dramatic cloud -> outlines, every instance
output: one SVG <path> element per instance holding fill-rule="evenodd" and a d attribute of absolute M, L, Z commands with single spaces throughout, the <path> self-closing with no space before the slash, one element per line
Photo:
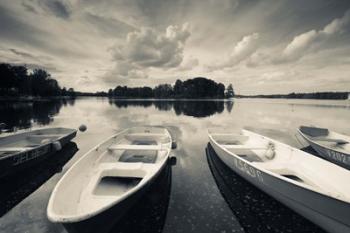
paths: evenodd
<path fill-rule="evenodd" d="M 220 69 L 228 67 L 232 67 L 238 64 L 247 58 L 255 52 L 258 46 L 259 34 L 257 33 L 253 33 L 253 34 L 246 36 L 243 37 L 242 40 L 237 43 L 227 58 L 223 62 L 219 62 L 216 64 L 207 66 L 211 70 L 213 70 Z"/>
<path fill-rule="evenodd" d="M 230 58 L 231 62 L 236 63 L 240 62 L 241 61 L 250 55 L 256 50 L 257 46 L 257 42 L 259 38 L 259 34 L 258 33 L 254 33 L 254 34 L 243 37 L 243 38 L 234 48 L 230 56 Z"/>
<path fill-rule="evenodd" d="M 287 46 L 283 51 L 283 58 L 287 60 L 296 60 L 300 58 L 306 51 L 306 50 L 310 48 L 311 44 L 318 38 L 319 34 L 314 30 L 310 31 L 302 34 L 295 37 L 291 43 L 287 45 Z"/>
<path fill-rule="evenodd" d="M 318 31 L 314 30 L 311 30 L 305 33 L 299 35 L 294 38 L 286 47 L 283 51 L 280 59 L 276 59 L 277 62 L 286 62 L 295 61 L 301 58 L 311 50 L 315 48 L 319 48 L 320 44 L 325 42 L 326 40 L 331 38 L 343 32 L 349 27 L 350 19 L 350 11 L 347 11 L 343 17 L 335 19 L 330 23 L 326 25 L 323 29 Z"/>
<path fill-rule="evenodd" d="M 84 12 L 83 17 L 84 21 L 88 22 L 89 24 L 93 26 L 94 30 L 101 34 L 105 35 L 107 37 L 115 38 L 117 37 L 124 38 L 126 34 L 132 31 L 136 30 L 137 29 L 133 26 L 119 19 L 107 16 L 102 16 L 95 13 L 88 12 Z"/>
<path fill-rule="evenodd" d="M 348 28 L 350 21 L 350 11 L 348 10 L 344 15 L 343 17 L 338 19 L 334 19 L 330 24 L 326 25 L 324 29 L 320 32 L 328 35 L 332 35 L 336 33 L 341 33 Z"/>
<path fill-rule="evenodd" d="M 238 93 L 270 93 L 299 91 L 340 90 L 350 90 L 349 78 L 350 74 L 350 10 L 350 0 L 315 0 L 301 1 L 251 0 L 247 1 L 233 0 L 89 0 L 19 0 L 17 1 L 0 1 L 0 62 L 24 64 L 31 68 L 41 67 L 47 69 L 62 86 L 71 87 L 81 91 L 102 91 L 120 85 L 138 86 L 143 84 L 152 86 L 162 83 L 174 83 L 177 78 L 183 79 L 198 76 L 204 76 L 226 84 L 233 83 Z"/>
<path fill-rule="evenodd" d="M 116 63 L 115 73 L 128 78 L 132 78 L 147 77 L 141 70 L 153 67 L 156 68 L 163 68 L 165 69 L 179 66 L 183 59 L 183 52 L 185 43 L 190 35 L 189 29 L 189 25 L 186 23 L 181 26 L 168 26 L 165 33 L 159 32 L 151 28 L 141 28 L 140 30 L 132 32 L 127 35 L 126 43 L 124 45 L 120 45 L 112 49 L 113 57 Z"/>

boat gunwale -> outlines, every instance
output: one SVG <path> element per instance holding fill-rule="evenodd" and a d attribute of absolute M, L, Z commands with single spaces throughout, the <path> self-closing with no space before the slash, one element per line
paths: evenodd
<path fill-rule="evenodd" d="M 24 134 L 28 134 L 32 132 L 50 129 L 67 129 L 71 131 L 72 132 L 67 133 L 52 141 L 39 145 L 35 147 L 28 147 L 28 149 L 22 151 L 18 151 L 14 153 L 3 156 L 0 157 L 0 161 L 3 160 L 16 156 L 23 153 L 27 153 L 32 151 L 37 150 L 44 147 L 52 144 L 53 142 L 62 140 L 63 139 L 69 137 L 69 136 L 74 134 L 77 133 L 77 130 L 75 129 L 60 127 L 56 127 L 54 128 L 41 128 L 30 131 L 18 133 L 10 135 L 5 136 L 0 138 L 0 140 L 6 138 L 19 136 Z M 1 148 L 0 146 L 0 150 L 1 152 Z"/>
<path fill-rule="evenodd" d="M 322 148 L 323 148 L 336 152 L 341 153 L 347 156 L 350 156 L 350 153 L 344 153 L 344 152 L 339 150 L 335 148 L 332 148 L 324 144 L 322 144 L 311 139 L 310 136 L 309 136 L 301 131 L 299 127 L 298 129 L 297 129 L 299 133 L 303 138 L 309 142 L 313 143 Z M 330 131 L 330 132 L 335 133 L 334 131 Z M 345 136 L 347 135 L 342 135 Z M 349 143 L 350 145 L 350 142 L 348 142 Z"/>
<path fill-rule="evenodd" d="M 123 130 L 113 135 L 106 138 L 100 143 L 91 149 L 79 158 L 68 170 L 60 179 L 55 186 L 55 187 L 50 196 L 49 202 L 47 208 L 47 215 L 49 220 L 53 222 L 60 223 L 74 223 L 87 220 L 111 208 L 117 204 L 123 201 L 135 193 L 142 188 L 154 177 L 161 171 L 166 164 L 166 162 L 170 155 L 172 138 L 168 130 L 164 126 L 164 135 L 169 136 L 170 141 L 165 144 L 171 143 L 170 144 L 169 148 L 157 150 L 158 151 L 162 151 L 166 150 L 167 153 L 161 164 L 159 168 L 152 176 L 145 176 L 138 185 L 129 190 L 119 198 L 104 206 L 96 210 L 92 213 L 74 214 L 68 215 L 58 214 L 54 213 L 53 208 L 53 204 L 58 188 L 69 173 L 72 170 L 84 159 L 91 153 L 97 150 L 101 145 L 105 143 L 109 140 L 117 137 L 131 130 L 140 127 L 132 127 Z M 147 177 L 149 178 L 146 181 L 144 178 Z M 157 127 L 155 126 L 146 126 L 149 127 Z M 107 150 L 103 152 L 104 154 Z"/>
<path fill-rule="evenodd" d="M 313 186 L 304 184 L 285 177 L 269 170 L 263 167 L 258 166 L 257 163 L 251 162 L 244 159 L 240 157 L 236 154 L 228 150 L 216 142 L 216 140 L 212 137 L 210 132 L 208 130 L 208 135 L 211 140 L 212 141 L 220 148 L 230 155 L 233 156 L 241 161 L 246 163 L 254 168 L 263 172 L 278 179 L 280 179 L 289 183 L 300 187 L 316 193 L 323 196 L 339 201 L 343 203 L 350 204 L 350 199 L 335 197 L 332 195 L 330 195 L 323 191 L 315 188 Z M 296 148 L 294 148 L 286 144 L 270 138 L 242 128 L 242 132 L 247 132 L 266 139 L 275 143 L 281 144 L 286 147 L 292 150 L 293 151 L 294 150 L 303 154 L 308 154 L 308 153 Z M 320 161 L 325 162 L 322 158 L 314 157 L 313 158 Z M 332 163 L 329 164 L 332 166 L 336 166 L 342 169 L 347 170 Z"/>

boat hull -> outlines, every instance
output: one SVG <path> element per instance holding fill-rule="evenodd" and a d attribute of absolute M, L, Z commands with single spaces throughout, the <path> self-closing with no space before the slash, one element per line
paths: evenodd
<path fill-rule="evenodd" d="M 47 144 L 19 153 L 17 153 L 12 156 L 7 157 L 0 160 L 0 178 L 7 176 L 10 176 L 18 172 L 28 168 L 44 160 L 57 152 L 52 143 Z M 72 140 L 76 135 L 76 131 L 75 131 L 63 137 L 58 140 L 62 147 Z"/>
<path fill-rule="evenodd" d="M 349 170 L 350 170 L 350 154 L 339 152 L 341 151 L 331 150 L 333 149 L 323 147 L 317 144 L 312 141 L 306 136 L 302 133 L 300 133 L 302 136 L 309 144 L 320 156 L 326 160 L 345 168 Z"/>
<path fill-rule="evenodd" d="M 292 183 L 287 182 L 268 173 L 258 169 L 239 157 L 230 154 L 210 139 L 210 143 L 218 156 L 227 166 L 243 178 L 274 198 L 327 231 L 337 233 L 350 232 L 350 221 L 348 214 L 350 211 L 350 204 L 321 194 L 301 187 Z"/>
<path fill-rule="evenodd" d="M 70 233 L 93 233 L 97 232 L 102 233 L 106 233 L 110 231 L 114 226 L 125 214 L 130 208 L 136 204 L 158 178 L 161 173 L 169 166 L 167 161 L 164 165 L 150 181 L 139 190 L 131 195 L 127 198 L 117 204 L 106 210 L 96 215 L 84 220 L 75 222 L 62 223 L 65 229 Z"/>

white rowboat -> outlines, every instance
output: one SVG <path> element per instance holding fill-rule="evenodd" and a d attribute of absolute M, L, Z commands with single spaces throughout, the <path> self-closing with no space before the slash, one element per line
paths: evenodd
<path fill-rule="evenodd" d="M 69 232 L 104 232 L 114 225 L 108 225 L 108 220 L 113 219 L 113 224 L 139 199 L 152 182 L 160 173 L 167 163 L 172 144 L 172 140 L 168 130 L 158 127 L 138 127 L 125 130 L 111 137 L 88 152 L 73 165 L 60 180 L 54 189 L 50 198 L 47 210 L 47 214 L 50 221 L 55 222 L 62 223 Z"/>
<path fill-rule="evenodd" d="M 218 156 L 224 163 L 239 175 L 260 189 L 311 221 L 318 225 L 329 232 L 339 233 L 350 232 L 350 187 L 349 183 L 350 177 L 350 171 L 345 169 L 302 151 L 261 135 L 246 130 L 242 130 L 242 134 L 223 134 L 208 132 L 210 143 Z"/>
<path fill-rule="evenodd" d="M 337 133 L 324 128 L 301 126 L 298 131 L 300 134 L 316 152 L 325 159 L 336 164 L 345 168 L 350 169 L 350 137 L 348 136 Z"/>

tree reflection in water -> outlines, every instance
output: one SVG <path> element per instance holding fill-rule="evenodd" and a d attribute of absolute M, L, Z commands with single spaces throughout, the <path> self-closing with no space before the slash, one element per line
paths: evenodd
<path fill-rule="evenodd" d="M 234 106 L 234 101 L 230 100 L 231 101 L 226 101 L 225 103 L 227 112 L 231 113 Z"/>
<path fill-rule="evenodd" d="M 153 106 L 157 109 L 161 111 L 170 111 L 174 110 L 176 115 L 181 115 L 192 116 L 197 118 L 201 118 L 211 116 L 215 114 L 222 113 L 226 108 L 229 113 L 232 111 L 233 105 L 232 101 L 227 102 L 218 100 L 219 101 L 202 101 L 186 100 L 188 101 L 174 100 L 170 101 L 166 100 L 122 100 L 110 99 L 109 103 L 114 105 L 119 108 L 126 108 L 129 106 L 135 106 L 148 108 Z"/>
<path fill-rule="evenodd" d="M 46 125 L 50 124 L 53 120 L 53 116 L 57 115 L 62 107 L 63 106 L 74 105 L 75 101 L 74 99 L 63 99 L 61 100 L 44 101 L 24 102 L 13 102 L 1 101 L 0 108 L 0 122 L 6 124 L 6 129 L 9 131 L 13 131 L 17 129 L 23 129 L 32 127 L 33 122 L 39 125 Z"/>

